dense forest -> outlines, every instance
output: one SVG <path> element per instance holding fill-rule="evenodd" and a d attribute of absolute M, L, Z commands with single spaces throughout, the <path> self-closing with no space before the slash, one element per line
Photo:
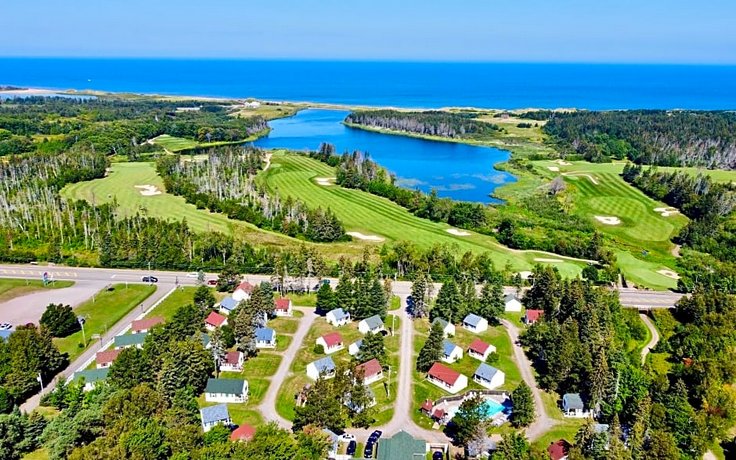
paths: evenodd
<path fill-rule="evenodd" d="M 407 132 L 416 134 L 460 139 L 486 137 L 496 135 L 503 129 L 494 124 L 481 121 L 476 119 L 476 114 L 464 112 L 432 111 L 413 112 L 390 110 L 381 110 L 359 111 L 350 113 L 344 121 L 349 124 Z"/>
<path fill-rule="evenodd" d="M 607 111 L 541 112 L 549 117 L 543 131 L 551 136 L 552 141 L 563 154 L 574 154 L 592 162 L 605 162 L 614 159 L 628 159 L 636 163 L 666 166 L 694 166 L 710 168 L 736 169 L 736 112 L 711 112 L 644 110 L 625 111 Z M 534 111 L 526 116 L 533 119 Z"/>
<path fill-rule="evenodd" d="M 330 209 L 309 209 L 303 202 L 288 197 L 282 200 L 278 195 L 269 194 L 264 187 L 258 187 L 255 182 L 255 174 L 263 168 L 265 152 L 256 148 L 227 146 L 210 149 L 205 160 L 185 161 L 179 156 L 162 156 L 157 163 L 157 171 L 163 179 L 167 192 L 182 196 L 189 202 L 201 209 L 206 208 L 213 212 L 221 212 L 234 219 L 250 222 L 260 228 L 275 230 L 293 237 L 298 237 L 317 242 L 329 242 L 349 240 L 340 221 Z"/>

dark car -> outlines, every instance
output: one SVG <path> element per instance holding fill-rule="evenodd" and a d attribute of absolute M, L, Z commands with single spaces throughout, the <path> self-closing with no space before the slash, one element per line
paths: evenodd
<path fill-rule="evenodd" d="M 369 459 L 373 458 L 373 449 L 374 443 L 369 440 L 365 447 L 364 452 L 364 458 Z"/>
<path fill-rule="evenodd" d="M 156 283 L 158 282 L 158 278 L 153 276 L 146 276 L 142 277 L 142 282 L 152 283 Z"/>
<path fill-rule="evenodd" d="M 212 286 L 216 286 L 218 282 L 218 280 L 216 279 L 211 279 L 207 281 L 207 285 Z"/>
<path fill-rule="evenodd" d="M 443 452 L 439 451 L 435 451 L 432 456 L 432 460 L 443 460 L 444 456 Z"/>
<path fill-rule="evenodd" d="M 382 431 L 378 430 L 375 430 L 370 436 L 368 441 L 374 443 L 378 441 L 382 434 Z"/>
<path fill-rule="evenodd" d="M 357 444 L 355 440 L 351 441 L 350 441 L 347 447 L 346 454 L 352 456 L 354 456 L 355 452 L 356 452 Z"/>

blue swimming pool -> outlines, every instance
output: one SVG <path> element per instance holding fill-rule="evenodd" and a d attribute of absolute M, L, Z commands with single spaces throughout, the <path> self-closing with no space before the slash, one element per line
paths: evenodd
<path fill-rule="evenodd" d="M 504 405 L 492 399 L 486 399 L 483 405 L 485 412 L 486 418 L 492 418 L 506 409 Z"/>

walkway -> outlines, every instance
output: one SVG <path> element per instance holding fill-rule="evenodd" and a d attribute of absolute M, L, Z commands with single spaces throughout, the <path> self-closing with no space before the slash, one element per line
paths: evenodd
<path fill-rule="evenodd" d="M 268 420 L 275 421 L 282 427 L 287 429 L 291 428 L 292 423 L 279 415 L 276 409 L 277 397 L 280 388 L 290 374 L 290 368 L 306 336 L 317 317 L 314 308 L 294 307 L 295 309 L 304 313 L 304 315 L 299 321 L 299 325 L 294 335 L 289 346 L 282 356 L 280 364 L 275 374 L 271 377 L 268 389 L 261 403 L 258 407 L 264 417 Z"/>
<path fill-rule="evenodd" d="M 531 389 L 535 405 L 535 420 L 526 430 L 526 436 L 530 441 L 534 441 L 540 437 L 558 423 L 558 421 L 549 417 L 546 411 L 542 397 L 542 392 L 537 385 L 531 364 L 519 342 L 519 338 L 520 332 L 517 326 L 508 320 L 502 319 L 501 322 L 506 329 L 511 340 L 514 353 L 514 357 L 524 381 Z"/>
<path fill-rule="evenodd" d="M 650 319 L 646 314 L 640 313 L 640 317 L 644 323 L 651 333 L 652 337 L 648 343 L 644 347 L 641 352 L 642 364 L 646 363 L 646 358 L 649 352 L 656 346 L 660 339 L 658 331 Z"/>

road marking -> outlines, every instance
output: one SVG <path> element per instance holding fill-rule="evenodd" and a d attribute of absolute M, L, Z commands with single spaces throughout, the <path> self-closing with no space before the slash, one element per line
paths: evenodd
<path fill-rule="evenodd" d="M 115 277 L 118 275 L 113 274 L 111 277 L 111 279 L 117 278 Z"/>

